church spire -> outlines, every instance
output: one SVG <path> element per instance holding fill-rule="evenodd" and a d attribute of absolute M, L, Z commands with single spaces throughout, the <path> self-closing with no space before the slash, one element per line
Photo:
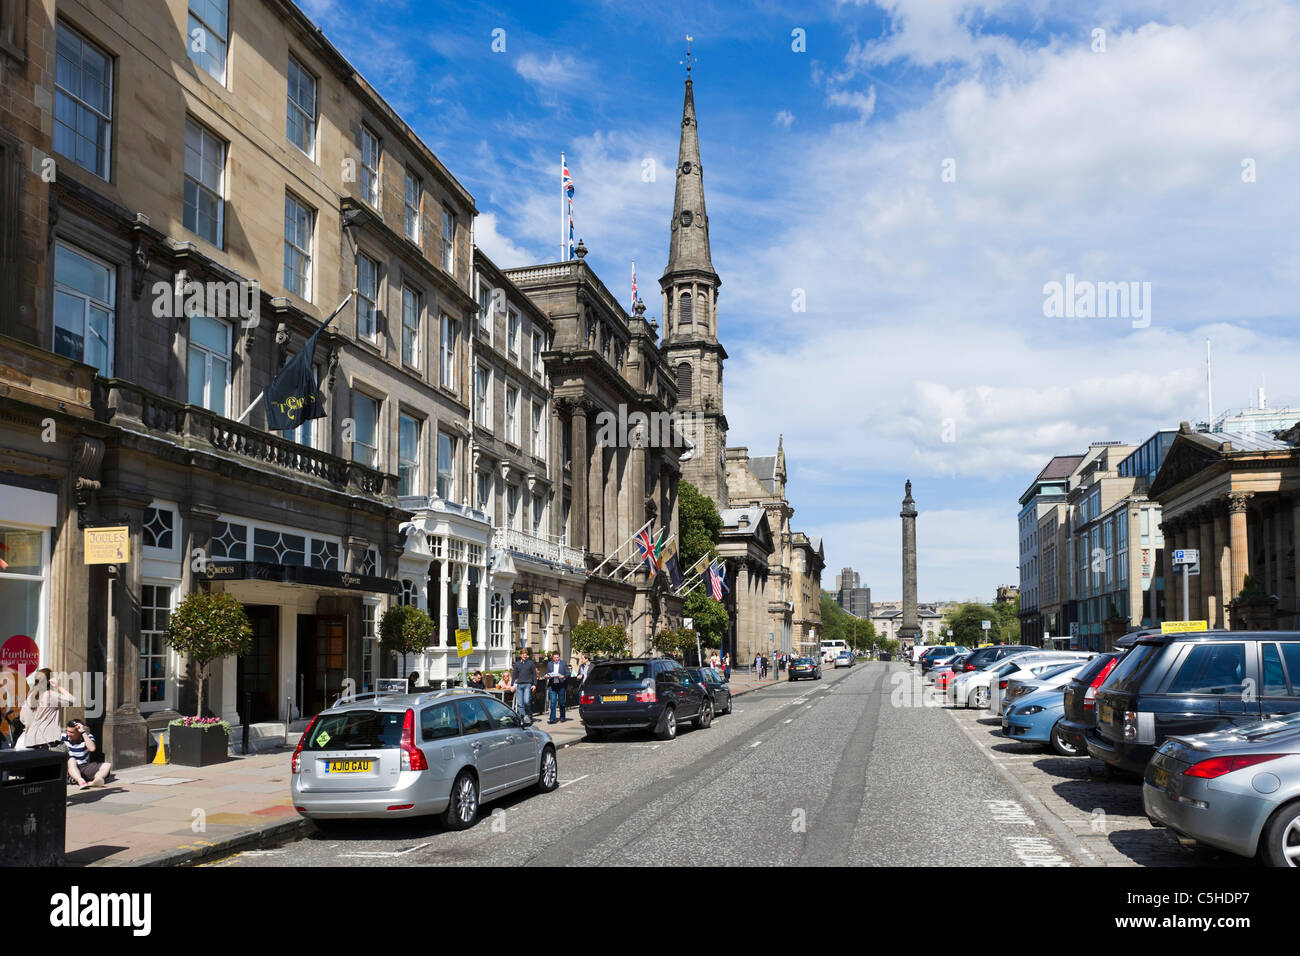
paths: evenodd
<path fill-rule="evenodd" d="M 665 275 L 686 271 L 699 271 L 713 274 L 708 231 L 708 221 L 705 204 L 695 106 L 693 96 L 693 82 L 690 76 L 690 55 L 688 51 L 684 100 L 671 234 L 670 253 Z"/>

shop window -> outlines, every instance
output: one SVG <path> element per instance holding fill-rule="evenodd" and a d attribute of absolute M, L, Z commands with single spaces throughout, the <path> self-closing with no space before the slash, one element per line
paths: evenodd
<path fill-rule="evenodd" d="M 25 635 L 41 642 L 43 614 L 43 590 L 45 579 L 45 532 L 0 526 L 0 640 L 16 635 Z"/>

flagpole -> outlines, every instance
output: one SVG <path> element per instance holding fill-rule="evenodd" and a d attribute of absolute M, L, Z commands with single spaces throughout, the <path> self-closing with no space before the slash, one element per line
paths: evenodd
<path fill-rule="evenodd" d="M 354 295 L 358 293 L 358 289 L 354 287 L 339 305 L 323 323 L 322 328 L 328 327 L 329 325 L 345 307 Z M 236 420 L 237 422 L 242 423 L 261 400 L 264 394 L 264 389 L 254 398 L 250 404 Z"/>
<path fill-rule="evenodd" d="M 561 159 L 561 204 L 560 208 L 561 214 L 561 244 L 559 261 L 567 261 L 567 235 L 565 202 L 566 198 L 566 194 L 564 178 L 564 171 L 566 167 L 566 161 L 565 154 L 562 150 Z"/>
<path fill-rule="evenodd" d="M 607 563 L 613 558 L 629 543 L 635 540 L 638 535 L 654 522 L 652 517 L 627 539 L 615 549 L 588 574 L 595 574 Z M 626 559 L 618 565 L 620 568 Z"/>

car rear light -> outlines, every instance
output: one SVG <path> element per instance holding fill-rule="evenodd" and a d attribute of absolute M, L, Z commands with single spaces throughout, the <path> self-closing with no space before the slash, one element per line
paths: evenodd
<path fill-rule="evenodd" d="M 963 672 L 971 672 L 975 670 L 975 666 L 969 663 L 963 664 Z"/>
<path fill-rule="evenodd" d="M 1224 756 L 1207 759 L 1196 764 L 1184 771 L 1186 776 L 1208 779 L 1213 779 L 1232 772 L 1286 756 L 1285 754 L 1254 754 L 1250 755 Z"/>
<path fill-rule="evenodd" d="M 1008 683 L 1007 679 L 1003 679 L 999 681 L 999 689 L 1004 691 L 1007 687 Z"/>
<path fill-rule="evenodd" d="M 296 774 L 300 772 L 300 755 L 304 748 L 310 733 L 320 715 L 316 715 L 318 716 L 313 718 L 301 736 L 291 760 L 291 773 Z"/>
<path fill-rule="evenodd" d="M 595 696 L 588 694 L 580 694 L 580 705 L 589 705 L 595 703 Z"/>
<path fill-rule="evenodd" d="M 413 809 L 414 804 L 403 804 L 401 805 L 394 805 L 387 807 L 387 811 L 400 811 Z"/>
<path fill-rule="evenodd" d="M 1119 659 L 1117 656 L 1108 661 L 1086 690 L 1083 702 L 1083 710 L 1088 711 L 1093 710 L 1095 706 L 1095 698 L 1097 690 L 1117 664 Z"/>
<path fill-rule="evenodd" d="M 1122 733 L 1125 740 L 1137 740 L 1138 736 L 1138 714 L 1134 711 L 1125 711 L 1123 714 Z"/>
<path fill-rule="evenodd" d="M 657 702 L 657 693 L 655 687 L 651 687 L 635 693 L 635 701 L 641 703 L 652 703 Z"/>
<path fill-rule="evenodd" d="M 407 709 L 399 745 L 401 749 L 401 759 L 400 766 L 401 770 L 424 771 L 429 768 L 424 754 L 414 743 L 414 727 L 415 717 L 413 709 Z M 410 807 L 389 807 L 389 809 L 406 809 Z"/>

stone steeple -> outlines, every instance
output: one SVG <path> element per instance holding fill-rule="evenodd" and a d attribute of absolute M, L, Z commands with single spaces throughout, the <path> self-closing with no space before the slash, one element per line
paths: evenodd
<path fill-rule="evenodd" d="M 917 570 L 916 519 L 918 514 L 912 494 L 912 482 L 908 480 L 905 486 L 905 496 L 900 513 L 902 520 L 903 582 L 902 615 L 902 624 L 898 632 L 899 640 L 915 644 L 921 642 L 922 637 L 918 622 L 917 605 Z"/>
<path fill-rule="evenodd" d="M 718 338 L 718 292 L 721 282 L 713 268 L 704 192 L 698 130 L 688 54 L 678 162 L 675 172 L 675 192 L 668 262 L 660 281 L 663 300 L 664 336 L 661 348 L 674 372 L 678 389 L 676 411 L 684 418 L 682 430 L 694 448 L 688 459 L 683 461 L 683 476 L 720 509 L 728 507 L 725 454 L 727 424 L 723 408 L 723 362 L 728 357 Z"/>

